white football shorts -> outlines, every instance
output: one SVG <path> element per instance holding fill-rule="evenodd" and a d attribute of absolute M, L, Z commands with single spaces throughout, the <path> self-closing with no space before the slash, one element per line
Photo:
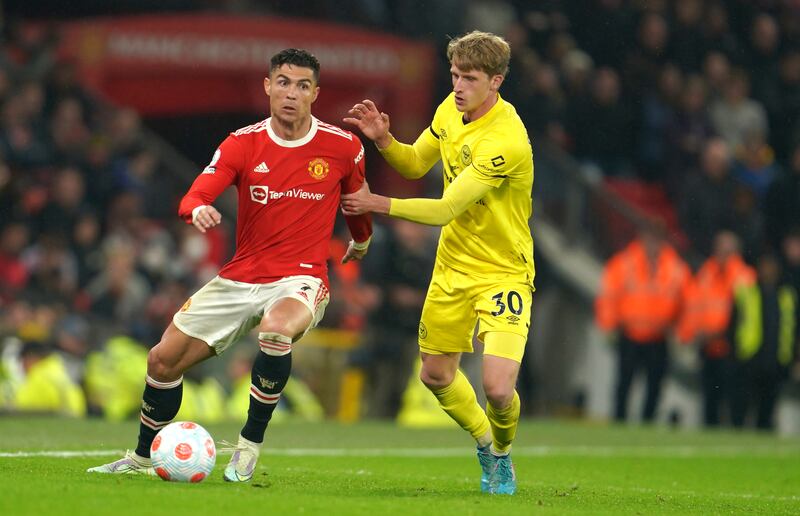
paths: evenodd
<path fill-rule="evenodd" d="M 308 308 L 312 315 L 312 321 L 304 334 L 317 325 L 322 318 L 329 299 L 328 289 L 320 279 L 312 276 L 300 275 L 286 277 L 272 283 L 254 284 L 235 281 L 216 276 L 189 298 L 180 310 L 173 316 L 173 323 L 183 333 L 206 342 L 219 355 L 231 345 L 249 332 L 259 324 L 264 314 L 274 303 L 283 298 L 290 298 L 298 300 Z"/>

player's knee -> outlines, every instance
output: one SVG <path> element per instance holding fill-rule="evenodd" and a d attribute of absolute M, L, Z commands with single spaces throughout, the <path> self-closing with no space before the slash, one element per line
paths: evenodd
<path fill-rule="evenodd" d="M 164 355 L 158 345 L 148 351 L 147 362 L 147 375 L 158 381 L 173 381 L 180 377 L 183 372 L 177 368 L 177 363 L 171 363 Z"/>
<path fill-rule="evenodd" d="M 272 315 L 268 313 L 263 318 L 259 327 L 259 332 L 264 333 L 287 336 L 292 340 L 303 332 L 304 328 L 297 328 L 298 325 L 283 317 Z"/>
<path fill-rule="evenodd" d="M 454 373 L 445 369 L 427 368 L 424 365 L 420 373 L 420 379 L 424 385 L 425 385 L 431 390 L 437 390 L 449 386 L 454 380 Z"/>
<path fill-rule="evenodd" d="M 504 409 L 510 405 L 514 396 L 514 385 L 507 385 L 503 382 L 497 382 L 489 381 L 484 383 L 484 391 L 488 402 L 496 409 Z"/>

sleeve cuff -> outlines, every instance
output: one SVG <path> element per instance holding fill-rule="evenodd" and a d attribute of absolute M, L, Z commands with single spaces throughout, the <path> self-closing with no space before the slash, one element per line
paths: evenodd
<path fill-rule="evenodd" d="M 366 241 L 362 242 L 356 242 L 353 240 L 351 240 L 351 243 L 354 249 L 358 251 L 363 251 L 367 249 L 368 248 L 371 241 L 371 237 L 369 237 Z"/>
<path fill-rule="evenodd" d="M 200 210 L 208 206 L 209 205 L 201 205 L 194 208 L 191 213 L 192 217 L 192 223 L 194 223 L 198 214 Z"/>

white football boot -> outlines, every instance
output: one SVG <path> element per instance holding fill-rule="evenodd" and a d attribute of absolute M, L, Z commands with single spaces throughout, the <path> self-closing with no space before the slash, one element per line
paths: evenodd
<path fill-rule="evenodd" d="M 88 469 L 87 472 L 94 473 L 117 474 L 133 474 L 156 475 L 150 458 L 140 457 L 133 452 L 128 450 L 123 458 L 110 463 Z"/>
<path fill-rule="evenodd" d="M 261 444 L 252 442 L 246 439 L 240 435 L 236 447 L 221 448 L 222 451 L 232 451 L 233 454 L 224 472 L 224 480 L 230 482 L 246 482 L 251 481 L 260 452 Z"/>

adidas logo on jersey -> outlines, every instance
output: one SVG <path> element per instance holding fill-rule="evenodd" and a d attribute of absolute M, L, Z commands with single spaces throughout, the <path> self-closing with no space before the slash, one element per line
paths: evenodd
<path fill-rule="evenodd" d="M 257 173 L 267 173 L 270 171 L 268 167 L 265 163 L 266 162 L 262 162 L 254 168 L 253 171 Z"/>

